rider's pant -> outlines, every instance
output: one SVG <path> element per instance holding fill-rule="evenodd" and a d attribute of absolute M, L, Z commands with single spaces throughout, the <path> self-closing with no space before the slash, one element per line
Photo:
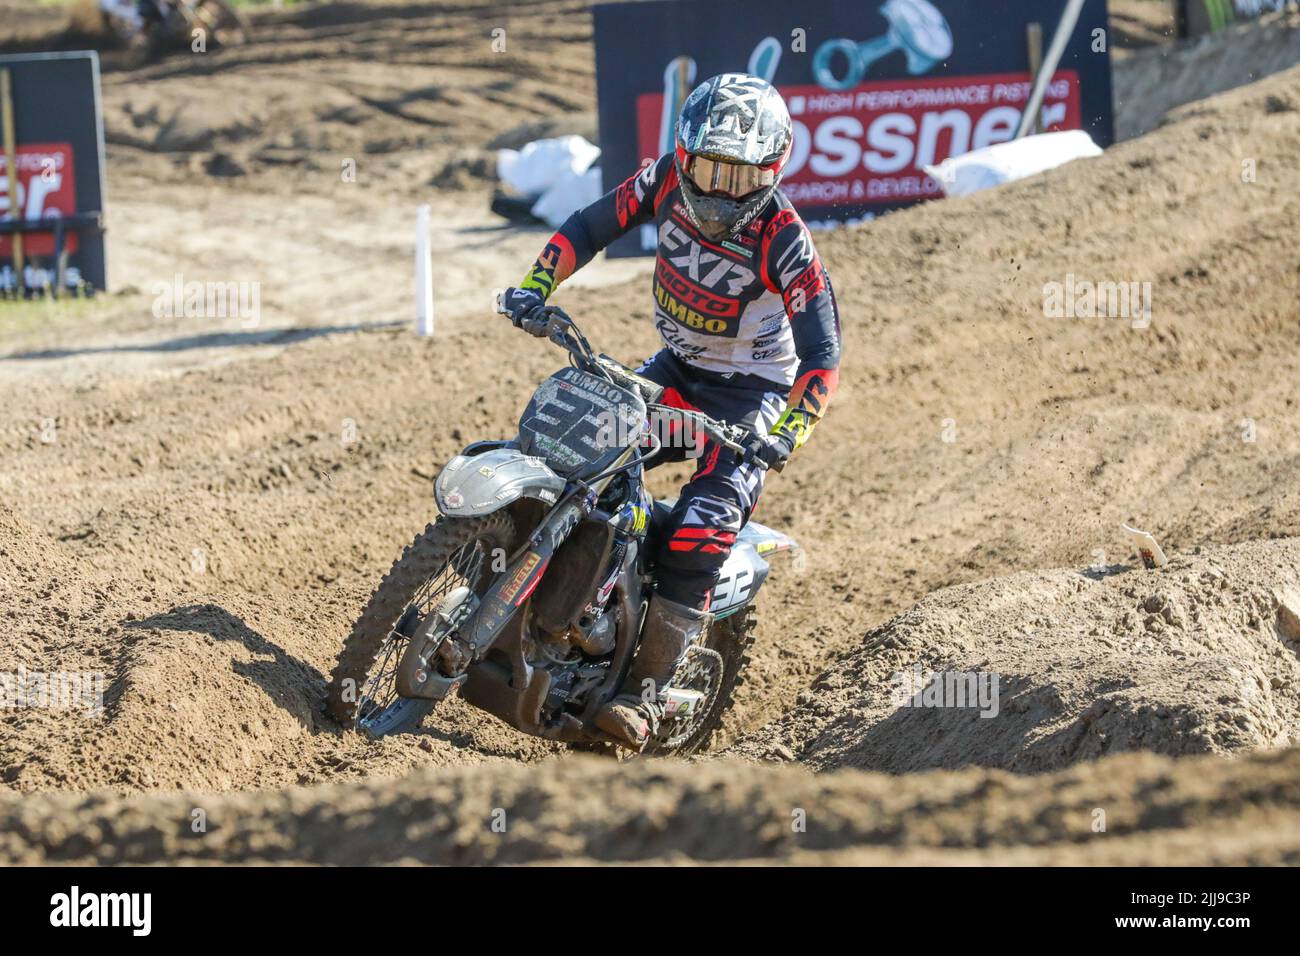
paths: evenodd
<path fill-rule="evenodd" d="M 650 467 L 669 461 L 694 460 L 698 467 L 689 481 L 684 485 L 666 527 L 661 530 L 655 561 L 658 591 L 668 600 L 703 609 L 740 530 L 752 515 L 762 489 L 764 473 L 757 465 L 741 463 L 737 455 L 694 433 L 665 425 L 656 428 L 657 437 L 665 442 L 665 451 L 650 461 Z M 750 375 L 726 376 L 689 367 L 667 350 L 660 351 L 640 369 L 640 373 L 665 388 L 663 405 L 700 411 L 730 424 L 739 424 L 752 431 L 768 432 L 785 407 L 788 390 L 783 385 Z"/>

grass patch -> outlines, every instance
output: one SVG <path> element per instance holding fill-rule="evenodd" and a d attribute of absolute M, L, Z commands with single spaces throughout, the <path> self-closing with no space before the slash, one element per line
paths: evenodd
<path fill-rule="evenodd" d="M 101 294 L 94 298 L 79 298 L 67 297 L 59 299 L 0 300 L 0 339 L 10 336 L 19 336 L 58 326 L 63 326 L 93 317 L 107 310 L 111 303 L 110 298 Z"/>

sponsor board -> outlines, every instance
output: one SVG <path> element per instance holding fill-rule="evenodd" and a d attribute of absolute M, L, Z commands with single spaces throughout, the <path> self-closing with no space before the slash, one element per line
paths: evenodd
<path fill-rule="evenodd" d="M 724 71 L 753 71 L 774 83 L 787 101 L 794 126 L 794 144 L 781 186 L 809 223 L 858 220 L 942 195 L 942 189 L 921 167 L 1013 137 L 1031 88 L 1026 37 L 1029 23 L 1039 23 L 1049 38 L 1066 5 L 1065 0 L 1002 0 L 992 7 L 960 0 L 871 0 L 852 6 L 829 0 L 789 5 L 766 0 L 715 0 L 708 5 L 679 0 L 595 6 L 598 90 L 603 172 L 611 187 L 639 166 L 671 150 L 678 103 L 698 82 Z M 1044 131 L 1083 129 L 1103 148 L 1113 141 L 1110 70 L 1105 0 L 1088 0 L 1045 97 L 1039 124 Z M 646 254 L 654 249 L 654 228 L 647 228 L 612 245 L 612 256 Z"/>
<path fill-rule="evenodd" d="M 6 155 L 0 150 L 0 218 L 51 219 L 76 213 L 76 200 L 73 152 L 70 143 L 22 145 L 16 148 L 17 189 L 11 189 Z M 47 233 L 30 233 L 24 239 L 26 255 L 49 256 L 55 252 L 54 236 Z M 0 235 L 0 259 L 12 255 L 12 237 Z M 80 237 L 70 232 L 64 243 L 70 255 L 77 252 Z"/>
<path fill-rule="evenodd" d="M 99 65 L 95 52 L 0 55 L 0 68 L 9 69 L 13 93 L 17 176 L 11 178 L 4 155 L 0 149 L 0 219 L 21 218 L 51 220 L 76 214 L 102 213 L 104 206 L 104 141 L 100 103 Z M 107 280 L 103 236 L 98 230 L 69 230 L 64 234 L 69 268 L 96 289 L 105 289 Z M 53 233 L 24 232 L 23 251 L 28 264 L 47 270 L 55 269 Z M 13 245 L 11 236 L 0 237 L 0 264 L 8 264 Z"/>

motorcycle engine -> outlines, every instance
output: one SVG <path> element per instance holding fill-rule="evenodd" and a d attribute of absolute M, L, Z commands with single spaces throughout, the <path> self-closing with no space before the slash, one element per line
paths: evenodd
<path fill-rule="evenodd" d="M 616 640 L 614 616 L 603 611 L 593 617 L 587 612 L 569 629 L 568 636 L 571 642 L 590 657 L 603 657 L 614 650 Z"/>

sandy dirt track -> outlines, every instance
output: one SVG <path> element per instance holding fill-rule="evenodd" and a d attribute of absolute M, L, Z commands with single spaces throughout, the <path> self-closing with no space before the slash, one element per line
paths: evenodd
<path fill-rule="evenodd" d="M 422 771 L 397 781 L 215 796 L 159 794 L 131 800 L 102 795 L 57 795 L 38 802 L 0 796 L 0 860 L 18 863 L 316 863 L 340 865 L 391 863 L 469 864 L 586 863 L 774 863 L 852 865 L 1139 865 L 1157 860 L 1176 865 L 1297 864 L 1300 858 L 1300 751 L 1291 748 L 1232 761 L 1197 757 L 1181 763 L 1148 755 L 1130 755 L 1082 765 L 1043 778 L 976 770 L 902 778 L 853 772 L 813 775 L 802 769 L 724 762 L 692 766 L 667 761 L 628 766 L 613 774 L 606 761 L 582 756 L 537 765 Z M 805 810 L 806 832 L 794 833 L 790 823 L 796 811 Z M 195 809 L 206 813 L 207 833 L 194 834 Z M 506 820 L 505 833 L 491 831 L 493 817 Z"/>
<path fill-rule="evenodd" d="M 795 708 L 740 742 L 732 752 L 765 758 L 784 753 L 817 770 L 863 766 L 898 773 L 976 764 L 1037 773 L 1131 749 L 1175 755 L 1203 753 L 1233 754 L 1300 743 L 1300 541 L 1294 538 L 1202 550 L 1151 572 L 1115 566 L 1020 573 L 938 591 L 868 635 L 862 645 L 820 676 Z M 997 673 L 997 693 L 984 693 L 967 675 Z M 940 675 L 945 694 L 925 699 L 931 673 Z"/>
<path fill-rule="evenodd" d="M 757 516 L 807 545 L 805 566 L 777 565 L 763 598 L 754 667 L 739 696 L 721 761 L 631 767 L 565 757 L 452 701 L 420 733 L 372 744 L 334 729 L 320 712 L 325 677 L 353 615 L 394 556 L 431 515 L 430 477 L 467 440 L 510 433 L 532 385 L 561 361 L 487 313 L 490 290 L 517 281 L 545 234 L 501 228 L 485 213 L 486 187 L 475 168 L 489 138 L 533 120 L 542 68 L 572 72 L 550 113 L 576 123 L 591 104 L 590 49 L 577 4 L 522 22 L 518 59 L 492 91 L 474 57 L 451 44 L 426 68 L 429 37 L 478 36 L 471 5 L 450 4 L 346 25 L 281 23 L 283 36 L 200 66 L 169 60 L 144 77 L 109 73 L 104 86 L 110 133 L 110 255 L 123 290 L 86 312 L 6 333 L 0 363 L 0 600 L 7 632 L 0 669 L 103 671 L 107 688 L 102 719 L 35 709 L 0 714 L 0 859 L 11 861 L 303 860 L 315 862 L 798 859 L 838 862 L 1295 862 L 1297 762 L 1296 644 L 1286 616 L 1300 528 L 1300 359 L 1295 348 L 1300 296 L 1300 71 L 1178 109 L 1163 128 L 1092 160 L 992 193 L 897 214 L 865 228 L 817 236 L 845 313 L 843 385 L 830 417 L 791 471 L 772 482 Z M 598 263 L 559 297 L 604 349 L 628 361 L 654 349 L 645 263 Z M 914 664 L 999 670 L 1016 688 L 1003 717 L 919 710 L 893 715 L 884 697 L 890 672 Z M 262 281 L 265 318 L 258 328 L 150 315 L 150 287 L 178 273 Z M 391 324 L 408 316 L 410 208 L 429 200 L 446 246 L 437 337 L 423 342 Z M 1152 283 L 1152 323 L 1044 316 L 1043 285 L 1081 279 Z M 1151 529 L 1178 559 L 1166 572 L 1133 571 L 1120 520 Z M 497 805 L 529 824 L 503 843 L 479 831 Z M 170 118 L 190 94 L 206 104 L 188 146 Z M 194 805 L 223 822 L 196 845 L 184 834 Z M 817 838 L 792 844 L 787 820 L 803 801 Z M 316 112 L 299 108 L 324 62 L 332 73 Z M 1131 749 L 1207 757 L 1091 759 Z M 575 792 L 586 812 L 561 820 L 555 802 Z M 338 182 L 339 161 L 360 154 L 356 184 Z M 1088 814 L 1102 806 L 1110 832 L 1092 841 Z M 772 815 L 736 812 L 768 789 Z M 406 55 L 409 69 L 380 70 L 380 60 Z M 990 839 L 980 822 L 990 814 L 1005 822 Z M 1009 776 L 968 765 L 1054 774 Z"/>

